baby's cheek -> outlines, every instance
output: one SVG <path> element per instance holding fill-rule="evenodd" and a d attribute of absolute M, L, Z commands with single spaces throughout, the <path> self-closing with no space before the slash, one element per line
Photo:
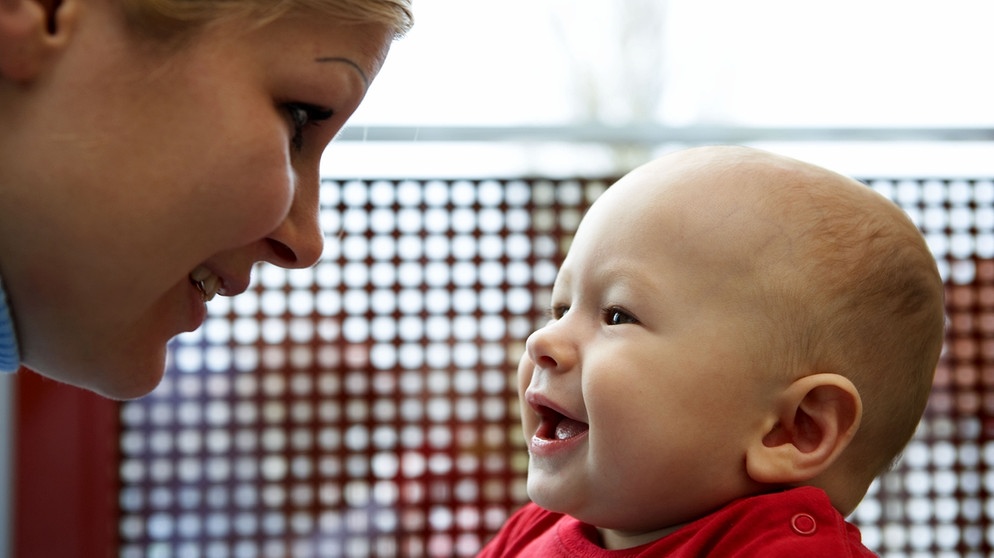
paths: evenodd
<path fill-rule="evenodd" d="M 519 396 L 523 398 L 526 390 L 531 381 L 534 369 L 534 364 L 526 350 L 520 355 L 517 371 L 518 386 Z"/>
<path fill-rule="evenodd" d="M 526 440 L 531 437 L 538 425 L 539 420 L 534 410 L 527 402 L 525 398 L 525 393 L 531 379 L 531 371 L 530 367 L 528 374 L 519 373 L 518 379 L 519 383 L 518 396 L 519 409 L 521 416 L 522 426 L 524 427 Z"/>
<path fill-rule="evenodd" d="M 539 425 L 539 419 L 532 409 L 522 401 L 521 408 L 521 421 L 524 440 L 526 441 L 530 440 L 537 430 Z"/>

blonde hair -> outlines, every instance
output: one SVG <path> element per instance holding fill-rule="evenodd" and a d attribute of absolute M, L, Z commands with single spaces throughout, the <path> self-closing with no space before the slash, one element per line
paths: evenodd
<path fill-rule="evenodd" d="M 132 26 L 148 35 L 161 39 L 173 39 L 210 22 L 229 17 L 244 17 L 257 20 L 261 25 L 291 13 L 317 13 L 330 16 L 346 24 L 357 24 L 372 23 L 385 25 L 392 29 L 396 38 L 404 35 L 413 26 L 412 0 L 121 0 L 125 15 Z"/>

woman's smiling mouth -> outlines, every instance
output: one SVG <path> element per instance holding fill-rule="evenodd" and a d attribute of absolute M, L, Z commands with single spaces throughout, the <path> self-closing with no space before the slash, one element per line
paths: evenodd
<path fill-rule="evenodd" d="M 213 299 L 223 286 L 223 280 L 205 267 L 201 265 L 192 271 L 189 275 L 190 282 L 199 290 L 204 301 L 207 302 Z"/>

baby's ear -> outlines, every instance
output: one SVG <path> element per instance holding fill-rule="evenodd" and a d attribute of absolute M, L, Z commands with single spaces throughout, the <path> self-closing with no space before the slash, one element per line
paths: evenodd
<path fill-rule="evenodd" d="M 66 0 L 59 2 L 52 0 L 0 0 L 0 78 L 18 83 L 27 83 L 36 78 L 45 67 L 52 55 L 66 43 L 76 18 L 78 0 Z"/>
<path fill-rule="evenodd" d="M 836 374 L 820 373 L 801 378 L 792 383 L 781 395 L 775 423 L 762 439 L 757 441 L 746 451 L 746 471 L 754 481 L 766 484 L 790 484 L 810 481 L 830 467 L 854 437 L 861 421 L 862 405 L 857 389 L 849 379 Z"/>

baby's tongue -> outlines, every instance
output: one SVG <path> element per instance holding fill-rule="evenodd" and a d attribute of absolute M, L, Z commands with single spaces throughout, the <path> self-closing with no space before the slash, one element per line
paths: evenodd
<path fill-rule="evenodd" d="M 559 440 L 564 440 L 579 435 L 588 429 L 588 424 L 564 417 L 557 425 L 555 431 L 555 437 Z"/>

